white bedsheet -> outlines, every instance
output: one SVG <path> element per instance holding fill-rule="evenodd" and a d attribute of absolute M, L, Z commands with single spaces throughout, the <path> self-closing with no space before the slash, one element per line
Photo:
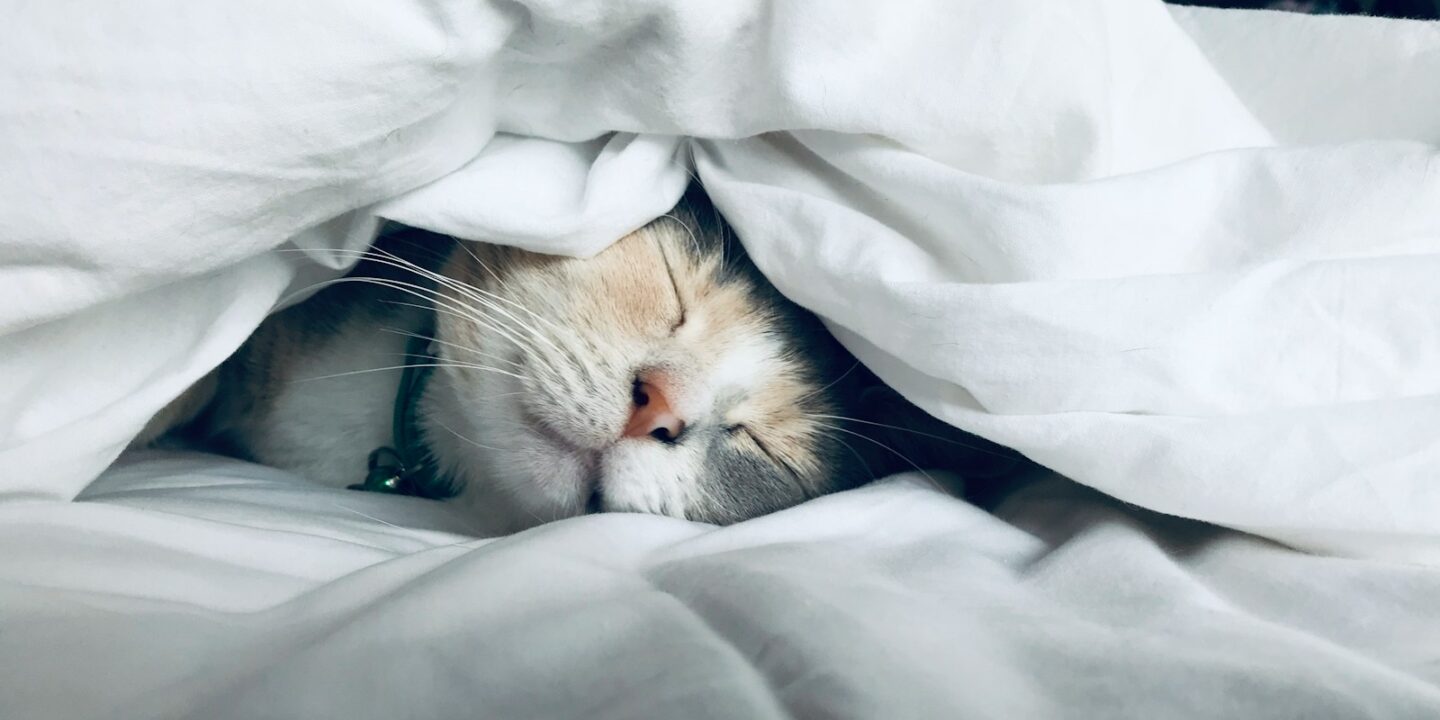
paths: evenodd
<path fill-rule="evenodd" d="M 471 238 L 584 255 L 657 215 L 678 197 L 693 167 L 778 287 L 830 319 L 839 336 L 884 378 L 929 411 L 1128 502 L 1329 551 L 1440 560 L 1440 322 L 1440 162 L 1440 27 L 1436 23 L 1173 10 L 1151 0 L 791 2 L 350 3 L 264 1 L 245 5 L 130 3 L 71 13 L 64 3 L 22 4 L 11 24 L 25 29 L 0 46 L 0 267 L 0 497 L 72 497 L 112 459 L 151 413 L 230 352 L 287 290 L 304 288 L 346 264 L 330 249 L 363 247 L 380 215 Z"/>
<path fill-rule="evenodd" d="M 1434 23 L 1173 9 L 1151 0 L 669 1 L 139 2 L 14 4 L 0 48 L 0 717 L 523 715 L 735 715 L 966 711 L 989 716 L 1436 717 L 1435 569 L 1440 562 L 1440 154 L 1440 26 Z M 441 506 L 286 485 L 265 471 L 175 459 L 118 468 L 74 503 L 154 411 L 230 353 L 281 299 L 340 271 L 383 216 L 472 238 L 584 256 L 665 210 L 696 172 L 777 286 L 827 317 L 839 336 L 880 375 L 928 410 L 1130 504 L 1368 561 L 1311 556 L 1149 514 L 1142 523 L 1079 490 L 1036 490 L 995 519 L 913 484 L 878 485 L 722 531 L 644 516 L 587 518 L 501 541 L 473 542 Z"/>
<path fill-rule="evenodd" d="M 224 460 L 158 454 L 133 459 L 103 476 L 78 502 L 0 505 L 0 692 L 7 720 L 146 718 L 616 718 L 1284 718 L 1416 720 L 1440 716 L 1440 625 L 1434 622 L 1440 570 L 1394 563 L 1311 556 L 1197 523 L 1129 512 L 1080 487 L 1042 479 L 991 516 L 905 476 L 725 529 L 650 516 L 588 516 L 498 540 L 473 540 L 443 504 L 315 487 L 271 470 Z"/>

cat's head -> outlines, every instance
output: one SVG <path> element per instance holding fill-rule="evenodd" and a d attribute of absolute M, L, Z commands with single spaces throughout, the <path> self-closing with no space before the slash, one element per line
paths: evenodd
<path fill-rule="evenodd" d="M 857 418 L 873 398 L 874 378 L 837 344 L 815 316 L 785 299 L 757 272 L 728 228 L 702 195 L 692 191 L 674 212 L 623 238 L 592 259 L 576 259 L 538 254 L 504 246 L 466 243 L 449 255 L 437 301 L 434 351 L 440 365 L 422 398 L 420 426 L 443 471 L 461 487 L 461 498 L 497 528 L 512 530 L 559 518 L 595 511 L 635 511 L 725 524 L 763 514 L 891 472 L 903 451 L 875 438 L 873 421 Z"/>

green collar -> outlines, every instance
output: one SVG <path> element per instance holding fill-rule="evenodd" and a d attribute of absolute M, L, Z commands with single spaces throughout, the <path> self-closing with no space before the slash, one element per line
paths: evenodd
<path fill-rule="evenodd" d="M 427 352 L 428 338 L 417 334 L 406 346 L 406 364 L 395 397 L 392 418 L 392 445 L 377 448 L 369 454 L 367 476 L 362 484 L 352 485 L 349 489 L 443 499 L 456 495 L 455 486 L 437 473 L 432 455 L 424 443 L 416 419 L 417 407 L 436 360 Z"/>

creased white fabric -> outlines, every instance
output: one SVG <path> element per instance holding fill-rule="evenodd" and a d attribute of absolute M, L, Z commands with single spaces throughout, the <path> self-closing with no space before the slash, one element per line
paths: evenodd
<path fill-rule="evenodd" d="M 927 410 L 1126 501 L 1326 550 L 1440 561 L 1440 446 L 1433 431 L 1440 419 L 1440 162 L 1440 30 L 1435 23 L 1171 9 L 1152 1 L 676 2 L 336 2 L 79 6 L 66 2 L 17 4 L 0 60 L 0 492 L 6 497 L 72 497 L 115 456 L 147 416 L 237 345 L 278 299 L 344 268 L 345 253 L 369 240 L 377 215 L 484 240 L 584 256 L 660 213 L 682 192 L 691 164 L 780 289 L 823 315 L 866 363 Z"/>
<path fill-rule="evenodd" d="M 1399 562 L 1440 563 L 1440 155 L 1440 27 L 1432 23 L 1170 9 L 1152 1 L 681 2 L 13 3 L 0 53 L 0 566 L 0 695 L 8 717 L 331 716 L 831 716 L 1436 717 L 1435 571 Z M 587 255 L 667 209 L 696 172 L 776 285 L 822 315 L 864 361 L 925 409 L 1131 504 L 1373 561 L 1310 557 L 1238 535 L 1128 516 L 1077 490 L 1021 495 L 997 520 L 911 483 L 891 482 L 722 531 L 650 517 L 594 517 L 482 544 L 440 506 L 288 485 L 261 469 L 174 458 L 118 467 L 81 503 L 67 503 L 105 468 L 151 413 L 228 354 L 281 298 L 341 271 L 381 218 L 552 252 Z"/>
<path fill-rule="evenodd" d="M 1431 718 L 1440 716 L 1437 598 L 1440 563 L 1440 282 L 1440 26 L 1415 22 L 1175 9 L 1147 0 L 711 1 L 141 2 L 14 2 L 0 61 L 0 709 L 4 718 L 639 717 Z M 91 485 L 150 414 L 234 349 L 276 303 L 341 271 L 384 217 L 480 240 L 585 256 L 669 208 L 695 172 L 780 289 L 826 316 L 839 336 L 884 378 L 934 414 L 1007 445 L 1124 502 L 1366 560 L 1302 554 L 1247 535 L 1143 511 L 1045 476 L 991 516 L 903 477 L 724 529 L 646 516 L 591 516 L 496 540 L 474 540 L 464 519 L 442 504 L 318 488 L 268 469 L 193 455 L 132 455 Z"/>
<path fill-rule="evenodd" d="M 723 529 L 652 516 L 597 514 L 499 540 L 473 540 L 445 504 L 318 487 L 266 468 L 199 456 L 152 454 L 130 458 L 88 489 L 80 502 L 7 503 L 0 513 L 0 696 L 7 719 L 260 718 L 773 718 L 1283 718 L 1419 720 L 1440 715 L 1440 626 L 1433 621 L 1440 569 L 1308 555 L 1198 523 L 1124 510 L 1093 492 L 1043 477 L 992 516 L 938 492 L 910 475 Z"/>

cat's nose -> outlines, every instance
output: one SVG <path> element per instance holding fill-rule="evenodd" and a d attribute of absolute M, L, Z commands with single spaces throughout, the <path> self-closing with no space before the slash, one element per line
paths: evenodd
<path fill-rule="evenodd" d="M 637 379 L 633 386 L 631 416 L 623 432 L 624 438 L 642 438 L 648 436 L 665 443 L 675 443 L 687 427 L 684 421 L 672 408 L 663 390 L 663 383 L 652 380 Z"/>

